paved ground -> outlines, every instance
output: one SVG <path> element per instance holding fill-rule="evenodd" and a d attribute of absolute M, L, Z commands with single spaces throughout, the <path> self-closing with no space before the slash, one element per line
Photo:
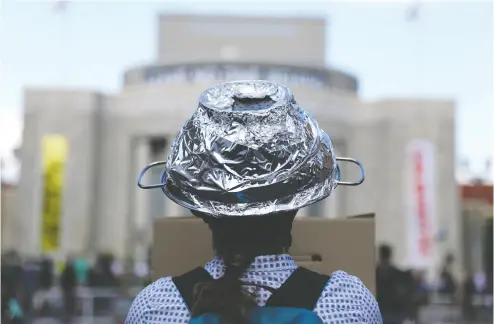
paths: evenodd
<path fill-rule="evenodd" d="M 492 317 L 483 321 L 463 321 L 457 313 L 446 313 L 442 311 L 438 310 L 428 310 L 427 313 L 423 314 L 421 318 L 420 324 L 493 324 Z M 123 323 L 124 318 L 120 320 L 116 318 L 110 317 L 95 317 L 91 319 L 79 317 L 78 318 L 74 318 L 71 324 L 119 324 Z M 53 319 L 45 318 L 43 319 L 36 319 L 32 324 L 62 324 L 63 322 L 59 320 Z"/>
<path fill-rule="evenodd" d="M 429 306 L 422 308 L 419 314 L 419 324 L 493 324 L 492 309 L 484 308 L 477 312 L 477 321 L 466 321 L 462 320 L 461 309 L 456 306 L 440 305 L 429 305 Z M 118 303 L 113 304 L 114 307 L 111 314 L 106 313 L 113 316 L 101 316 L 93 317 L 92 319 L 80 317 L 75 317 L 71 323 L 72 324 L 122 324 L 131 302 L 130 300 L 121 299 Z M 30 323 L 37 324 L 62 324 L 62 321 L 52 318 L 39 318 Z"/>
<path fill-rule="evenodd" d="M 75 318 L 74 317 L 70 324 L 114 324 L 123 323 L 123 321 L 118 321 L 118 319 L 115 319 L 111 317 L 95 317 L 91 320 L 86 318 L 78 317 L 79 318 Z M 32 323 L 35 324 L 60 324 L 64 323 L 60 320 L 46 318 L 44 319 L 37 319 Z"/>

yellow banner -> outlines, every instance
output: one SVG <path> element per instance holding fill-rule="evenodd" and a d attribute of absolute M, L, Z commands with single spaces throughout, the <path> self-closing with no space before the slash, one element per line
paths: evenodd
<path fill-rule="evenodd" d="M 41 246 L 43 252 L 56 252 L 60 247 L 62 211 L 61 209 L 64 179 L 64 171 L 68 153 L 68 142 L 66 138 L 60 135 L 46 135 L 42 141 L 43 171 L 44 178 L 43 187 L 43 203 L 41 233 Z"/>

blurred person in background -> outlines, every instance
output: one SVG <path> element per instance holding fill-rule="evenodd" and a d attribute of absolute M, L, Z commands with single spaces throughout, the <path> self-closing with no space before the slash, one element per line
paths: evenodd
<path fill-rule="evenodd" d="M 77 280 L 79 285 L 83 285 L 87 283 L 88 278 L 90 269 L 90 265 L 88 260 L 83 256 L 78 256 L 74 261 L 74 269 L 76 274 Z"/>
<path fill-rule="evenodd" d="M 494 284 L 494 280 L 493 282 L 494 277 L 492 259 L 493 258 L 492 251 L 492 245 L 488 249 L 487 253 L 491 252 L 486 258 L 485 274 L 486 274 L 485 286 L 482 292 L 484 305 L 484 314 L 483 318 L 493 324 L 494 308 L 493 296 Z M 491 238 L 490 239 L 490 244 L 492 244 L 492 233 L 490 233 Z M 492 231 L 492 226 L 490 228 Z"/>
<path fill-rule="evenodd" d="M 95 287 L 118 287 L 119 283 L 118 279 L 114 272 L 112 267 L 114 260 L 113 255 L 104 253 L 98 256 L 94 266 L 92 268 L 89 273 L 89 277 L 88 278 L 90 286 Z"/>
<path fill-rule="evenodd" d="M 144 261 L 134 262 L 133 272 L 134 276 L 138 279 L 140 285 L 141 284 L 147 281 L 149 277 L 149 273 L 148 262 Z"/>
<path fill-rule="evenodd" d="M 23 266 L 22 281 L 22 285 L 23 297 L 21 301 L 22 308 L 27 321 L 29 321 L 30 317 L 33 312 L 33 299 L 34 295 L 39 288 L 39 274 L 41 269 L 40 264 L 40 259 L 30 258 L 24 262 Z"/>
<path fill-rule="evenodd" d="M 132 268 L 130 264 L 133 262 L 128 262 L 128 263 L 115 258 L 111 257 L 112 260 L 110 266 L 110 270 L 113 276 L 118 280 L 124 276 L 130 274 L 128 269 Z"/>
<path fill-rule="evenodd" d="M 410 281 L 408 281 L 409 275 L 392 264 L 392 248 L 388 245 L 384 244 L 379 247 L 379 259 L 376 271 L 376 298 L 380 308 L 383 320 L 383 324 L 401 324 L 408 315 L 410 304 Z"/>
<path fill-rule="evenodd" d="M 9 300 L 15 295 L 15 285 L 12 279 L 13 272 L 12 269 L 12 252 L 8 252 L 2 253 L 1 258 L 1 314 L 2 322 L 7 322 L 10 318 Z"/>
<path fill-rule="evenodd" d="M 487 284 L 487 278 L 486 274 L 484 270 L 478 270 L 473 276 L 473 281 L 475 285 L 475 289 L 477 293 L 482 293 L 485 291 Z"/>
<path fill-rule="evenodd" d="M 42 293 L 40 294 L 46 293 L 53 287 L 55 275 L 54 274 L 54 263 L 52 259 L 46 255 L 42 255 L 40 262 L 40 269 L 38 273 L 38 277 L 37 280 L 38 284 L 37 288 L 37 292 Z M 41 301 L 41 305 L 36 305 L 39 315 L 45 315 L 49 313 L 51 308 L 48 300 Z"/>
<path fill-rule="evenodd" d="M 64 305 L 65 314 L 65 321 L 70 322 L 72 317 L 75 315 L 76 298 L 77 280 L 76 272 L 74 268 L 74 264 L 73 259 L 69 257 L 62 272 L 60 280 Z"/>
<path fill-rule="evenodd" d="M 43 256 L 40 265 L 39 279 L 38 280 L 39 286 L 38 288 L 42 290 L 49 290 L 51 289 L 53 285 L 54 273 L 54 265 L 52 259 L 47 256 Z"/>
<path fill-rule="evenodd" d="M 462 306 L 463 319 L 467 321 L 475 321 L 475 313 L 474 298 L 477 290 L 475 281 L 474 277 L 471 273 L 467 275 L 463 285 Z"/>
<path fill-rule="evenodd" d="M 410 313 L 409 317 L 412 321 L 417 322 L 420 310 L 420 308 L 428 304 L 429 300 L 429 294 L 430 290 L 425 278 L 425 272 L 420 270 L 411 271 L 412 281 L 412 293 Z"/>
<path fill-rule="evenodd" d="M 4 296 L 2 296 L 2 316 L 1 323 L 20 324 L 25 323 L 24 312 L 20 302 L 22 296 L 19 289 L 14 291 L 10 291 Z"/>
<path fill-rule="evenodd" d="M 10 251 L 2 254 L 1 273 L 1 286 L 2 322 L 8 323 L 14 321 L 18 321 L 22 312 L 19 312 L 20 308 L 20 299 L 21 295 L 23 270 L 21 260 L 17 253 L 14 251 Z"/>
<path fill-rule="evenodd" d="M 493 296 L 494 284 L 494 275 L 492 271 L 488 272 L 486 280 L 485 294 Z"/>
<path fill-rule="evenodd" d="M 16 290 L 21 287 L 23 272 L 22 261 L 18 255 L 16 251 L 8 251 L 2 259 L 2 266 L 1 264 L 2 272 L 2 289 L 5 288 L 11 289 L 12 291 Z"/>
<path fill-rule="evenodd" d="M 452 267 L 454 262 L 454 258 L 452 254 L 448 254 L 445 259 L 443 267 L 440 276 L 440 282 L 438 292 L 446 297 L 449 301 L 454 302 L 457 289 L 457 287 L 452 271 Z"/>
<path fill-rule="evenodd" d="M 119 281 L 114 272 L 112 266 L 114 262 L 114 258 L 111 254 L 103 253 L 97 256 L 97 258 L 94 266 L 90 271 L 88 279 L 89 285 L 94 288 L 107 288 L 105 289 L 118 288 L 119 286 Z M 104 312 L 110 311 L 111 302 L 108 298 L 100 297 L 95 297 L 94 302 L 95 312 L 99 313 Z"/>

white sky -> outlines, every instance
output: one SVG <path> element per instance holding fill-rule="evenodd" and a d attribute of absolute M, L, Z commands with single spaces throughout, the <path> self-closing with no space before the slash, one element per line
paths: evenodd
<path fill-rule="evenodd" d="M 156 49 L 156 16 L 162 11 L 206 13 L 262 14 L 266 12 L 282 15 L 325 15 L 331 22 L 328 28 L 327 51 L 327 64 L 349 71 L 358 76 L 361 84 L 360 96 L 367 99 L 396 97 L 443 98 L 457 100 L 457 151 L 459 157 L 469 157 L 475 170 L 480 170 L 486 158 L 494 156 L 493 100 L 493 5 L 488 1 L 439 2 L 427 1 L 420 4 L 420 20 L 413 22 L 407 22 L 405 12 L 415 1 L 362 1 L 330 2 L 326 0 L 312 1 L 253 0 L 245 2 L 231 0 L 227 2 L 195 1 L 114 1 L 94 2 L 70 1 L 63 13 L 55 11 L 54 1 L 20 1 L 8 0 L 2 2 L 0 28 L 0 155 L 9 155 L 13 148 L 21 142 L 23 94 L 24 87 L 78 87 L 98 89 L 105 91 L 116 91 L 120 88 L 122 72 L 131 66 L 154 62 Z"/>

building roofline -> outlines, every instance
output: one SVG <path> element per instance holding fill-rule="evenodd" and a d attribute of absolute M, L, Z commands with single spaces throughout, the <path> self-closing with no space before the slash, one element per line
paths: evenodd
<path fill-rule="evenodd" d="M 148 83 L 148 79 L 161 74 L 174 73 L 174 69 L 184 69 L 186 74 L 189 67 L 193 73 L 193 70 L 224 68 L 226 72 L 231 68 L 237 68 L 242 69 L 251 67 L 259 70 L 259 76 L 256 78 L 264 78 L 262 73 L 263 69 L 269 74 L 265 76 L 269 79 L 270 68 L 275 71 L 279 68 L 282 73 L 286 68 L 286 72 L 309 76 L 313 77 L 325 87 L 339 89 L 357 94 L 359 90 L 359 81 L 357 77 L 344 71 L 325 66 L 320 66 L 296 64 L 286 64 L 252 61 L 238 61 L 234 62 L 224 61 L 197 61 L 195 62 L 169 63 L 158 63 L 140 66 L 128 69 L 123 73 L 123 87 L 143 83 Z"/>
<path fill-rule="evenodd" d="M 240 21 L 243 20 L 262 20 L 272 22 L 292 22 L 294 21 L 312 24 L 315 23 L 325 23 L 329 21 L 328 15 L 319 13 L 301 14 L 297 12 L 292 14 L 286 13 L 275 16 L 271 14 L 260 13 L 262 14 L 250 13 L 243 14 L 237 13 L 217 13 L 213 14 L 207 13 L 190 13 L 183 11 L 167 11 L 159 13 L 158 17 L 159 21 L 166 20 L 185 20 L 190 19 L 207 21 L 224 20 Z"/>
<path fill-rule="evenodd" d="M 7 189 L 14 189 L 18 186 L 16 184 L 8 182 L 1 181 L 1 188 L 2 190 Z"/>
<path fill-rule="evenodd" d="M 493 185 L 487 184 L 468 184 L 466 185 L 461 185 L 460 188 L 461 193 L 461 197 L 463 201 L 470 201 L 474 200 L 486 202 L 492 206 L 493 204 Z"/>
<path fill-rule="evenodd" d="M 326 72 L 340 73 L 350 78 L 352 78 L 358 81 L 358 77 L 352 73 L 347 72 L 333 67 L 324 65 L 318 66 L 310 65 L 277 63 L 256 61 L 197 61 L 195 62 L 188 62 L 166 63 L 155 63 L 138 65 L 130 67 L 125 70 L 124 74 L 130 72 L 138 70 L 143 70 L 148 68 L 165 67 L 183 66 L 187 66 L 216 65 L 237 65 L 241 66 L 252 65 L 261 65 L 277 67 L 282 68 L 297 68 L 310 70 L 315 71 L 320 71 L 322 70 Z"/>

